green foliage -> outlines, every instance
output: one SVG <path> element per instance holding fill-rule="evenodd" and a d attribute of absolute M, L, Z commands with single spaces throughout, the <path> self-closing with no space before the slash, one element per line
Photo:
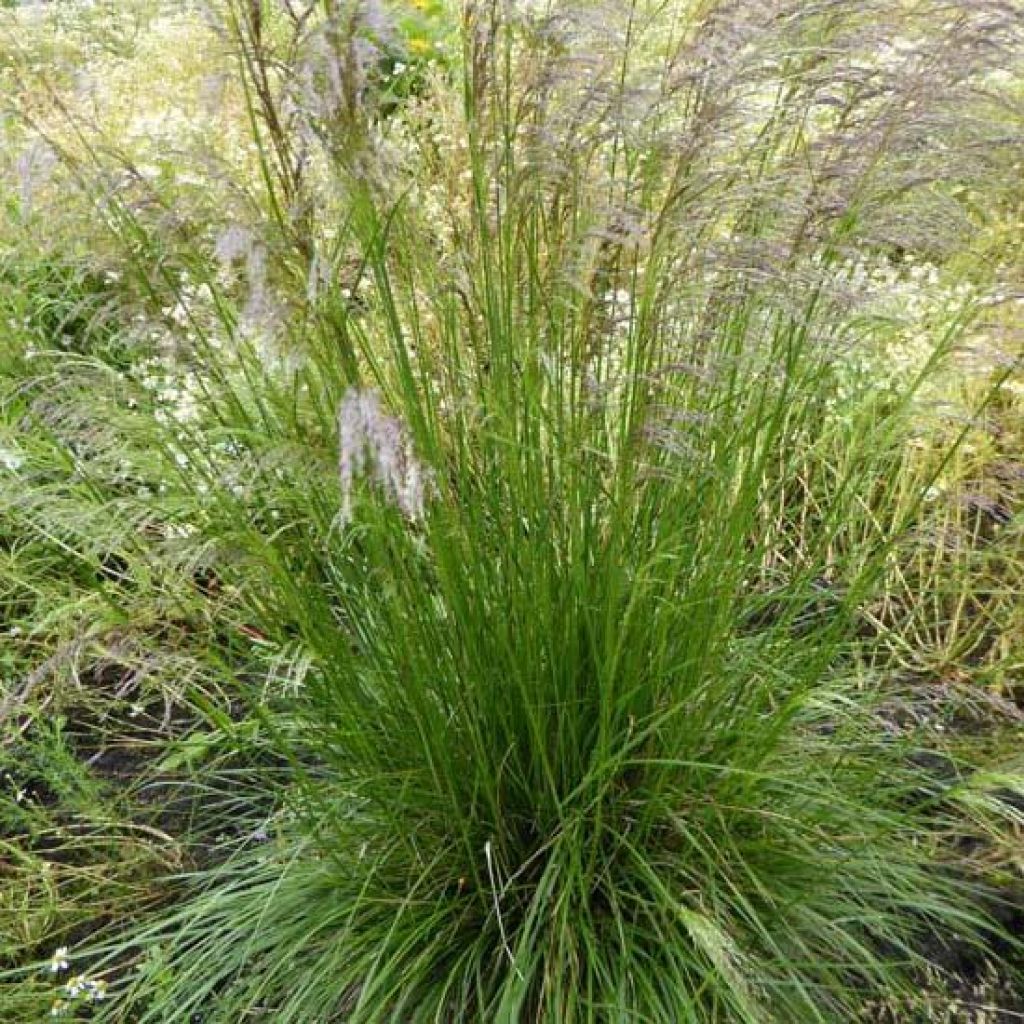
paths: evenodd
<path fill-rule="evenodd" d="M 338 11 L 352 32 L 333 38 L 330 3 L 309 16 L 237 2 L 224 7 L 260 167 L 242 205 L 261 219 L 220 234 L 159 231 L 168 195 L 98 192 L 154 331 L 133 335 L 103 315 L 111 282 L 49 262 L 11 265 L 4 294 L 15 339 L 0 370 L 1 444 L 18 445 L 0 485 L 1 627 L 27 628 L 1 716 L 30 753 L 10 758 L 49 798 L 26 806 L 18 778 L 0 806 L 24 905 L 6 915 L 29 950 L 6 977 L 20 1013 L 46 1005 L 108 1021 L 497 1021 L 852 1022 L 874 1004 L 910 999 L 935 958 L 933 936 L 953 933 L 979 957 L 1000 931 L 970 849 L 1015 820 L 1020 768 L 994 742 L 947 745 L 902 711 L 918 698 L 891 653 L 918 642 L 896 607 L 939 574 L 915 546 L 930 487 L 959 464 L 966 430 L 936 440 L 929 460 L 908 457 L 923 403 L 980 312 L 973 292 L 930 316 L 925 355 L 881 388 L 851 381 L 851 356 L 893 346 L 893 324 L 850 298 L 852 256 L 875 252 L 895 208 L 920 210 L 966 168 L 966 156 L 932 168 L 917 207 L 920 103 L 952 103 L 956 93 L 889 80 L 891 109 L 854 90 L 833 120 L 835 77 L 873 39 L 861 13 L 757 24 L 743 63 L 713 61 L 747 26 L 692 14 L 682 35 L 643 7 L 536 21 L 490 7 L 466 11 L 458 56 L 421 73 L 423 88 L 382 95 L 357 43 L 376 39 L 368 5 Z M 919 617 L 950 628 L 949 661 L 964 654 L 958 595 L 978 580 L 974 561 Z M 43 986 L 52 949 L 74 937 L 76 972 L 109 988 Z M 88 770 L 124 747 L 131 761 L 101 780 Z M 64 654 L 23 684 L 36 645 Z M 693 34 L 708 78 L 675 72 L 692 58 Z M 436 13 L 399 27 L 410 40 Z M 580 54 L 596 86 L 581 89 Z"/>

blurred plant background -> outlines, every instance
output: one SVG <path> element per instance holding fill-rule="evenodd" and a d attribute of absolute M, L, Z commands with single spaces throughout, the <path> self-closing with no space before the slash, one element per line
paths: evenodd
<path fill-rule="evenodd" d="M 0 1018 L 12 1021 L 825 1021 L 1014 1021 L 1024 1016 L 1024 402 L 1024 11 L 1015 0 L 632 0 L 618 3 L 475 0 L 57 0 L 0 10 Z"/>

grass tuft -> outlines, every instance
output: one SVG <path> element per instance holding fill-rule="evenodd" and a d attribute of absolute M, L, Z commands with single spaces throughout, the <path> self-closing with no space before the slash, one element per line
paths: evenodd
<path fill-rule="evenodd" d="M 437 22 L 444 58 L 396 71 L 401 25 L 376 3 L 268 4 L 226 0 L 214 27 L 230 53 L 256 166 L 220 223 L 194 230 L 154 179 L 80 129 L 50 142 L 66 173 L 101 209 L 126 283 L 115 291 L 151 326 L 126 350 L 61 295 L 57 313 L 80 327 L 72 350 L 30 355 L 28 334 L 3 372 L 3 427 L 14 486 L 0 479 L 0 551 L 14 568 L 10 602 L 43 643 L 64 639 L 94 692 L 114 690 L 99 719 L 79 718 L 77 743 L 99 757 L 130 727 L 102 716 L 131 701 L 141 762 L 129 814 L 153 792 L 183 844 L 174 866 L 145 879 L 146 907 L 133 914 L 119 895 L 80 950 L 58 1013 L 88 1007 L 95 1020 L 240 1022 L 845 1022 L 914 996 L 945 934 L 982 958 L 1005 933 L 970 845 L 1015 821 L 1020 766 L 982 743 L 942 747 L 899 703 L 916 699 L 903 671 L 934 656 L 919 632 L 947 627 L 950 660 L 975 645 L 955 584 L 910 615 L 914 592 L 940 573 L 919 552 L 934 487 L 961 460 L 973 426 L 934 436 L 918 459 L 922 415 L 988 308 L 976 290 L 956 291 L 907 327 L 867 287 L 862 263 L 945 258 L 972 229 L 960 192 L 1003 175 L 1007 131 L 992 132 L 979 80 L 1020 45 L 1020 28 L 1000 3 L 676 5 L 465 5 L 457 38 Z M 68 701 L 57 670 L 5 699 L 1 712 L 42 743 L 34 700 Z M 53 622 L 32 612 L 34 565 L 73 566 L 75 582 Z M 84 777 L 56 799 L 88 818 L 102 797 Z M 1013 367 L 1001 367 L 972 399 L 976 415 L 994 406 Z M 27 314 L 45 335 L 57 315 L 43 298 Z M 92 297 L 100 283 L 74 277 L 66 292 Z M 872 374 L 900 355 L 884 388 Z"/>

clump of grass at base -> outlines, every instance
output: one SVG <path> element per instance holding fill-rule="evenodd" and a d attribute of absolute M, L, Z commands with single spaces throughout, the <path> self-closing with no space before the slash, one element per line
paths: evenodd
<path fill-rule="evenodd" d="M 821 63 L 875 39 L 859 10 L 833 24 L 812 14 L 783 25 L 693 21 L 699 43 L 653 35 L 641 8 L 604 12 L 629 45 L 619 50 L 582 14 L 533 25 L 485 10 L 464 24 L 464 106 L 448 126 L 457 142 L 430 167 L 431 140 L 384 176 L 388 127 L 362 112 L 354 157 L 323 130 L 345 212 L 331 239 L 274 235 L 282 290 L 300 258 L 304 291 L 279 335 L 251 340 L 223 288 L 217 294 L 222 323 L 193 341 L 204 370 L 202 417 L 168 424 L 116 400 L 121 381 L 74 364 L 51 403 L 75 410 L 90 402 L 98 424 L 79 472 L 105 473 L 105 437 L 149 458 L 174 484 L 144 497 L 149 513 L 189 519 L 246 626 L 286 670 L 223 680 L 259 726 L 259 743 L 293 770 L 273 828 L 208 872 L 177 880 L 182 902 L 125 937 L 98 937 L 90 956 L 115 975 L 98 1019 L 334 1021 L 852 1021 L 866 1003 L 906 991 L 929 933 L 951 929 L 980 944 L 988 929 L 949 842 L 968 827 L 953 808 L 955 783 L 930 776 L 914 758 L 917 738 L 883 719 L 881 688 L 859 671 L 860 615 L 918 498 L 887 527 L 878 483 L 899 467 L 917 380 L 895 397 L 840 396 L 844 357 L 863 330 L 838 286 L 848 254 L 877 243 L 920 138 L 903 118 L 943 84 L 879 70 L 893 107 L 852 97 L 814 174 L 804 126 L 831 86 Z M 306 188 L 281 134 L 266 165 L 266 207 L 279 216 Z M 260 40 L 242 5 L 232 8 L 247 74 L 259 69 Z M 271 124 L 269 79 L 251 94 L 254 129 Z M 960 311 L 935 343 L 935 363 L 946 355 L 971 311 Z M 570 54 L 585 53 L 596 88 L 579 96 Z M 757 86 L 772 100 L 759 116 L 741 102 Z M 434 192 L 401 175 L 421 157 Z M 462 153 L 465 194 L 442 163 Z M 755 48 L 748 61 L 713 63 L 745 42 Z M 108 509 L 129 523 L 138 510 L 127 497 Z M 249 735 L 211 713 L 242 751 Z M 668 65 L 652 90 L 645 62 Z M 118 211 L 127 237 L 137 224 L 128 206 Z M 861 147 L 886 137 L 866 165 Z M 707 58 L 706 80 L 684 72 Z M 51 415 L 57 433 L 80 421 Z"/>

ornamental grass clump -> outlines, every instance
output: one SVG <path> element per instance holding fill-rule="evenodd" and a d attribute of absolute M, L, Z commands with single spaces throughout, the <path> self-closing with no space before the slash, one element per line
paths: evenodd
<path fill-rule="evenodd" d="M 885 486 L 902 465 L 914 392 L 970 324 L 969 300 L 950 313 L 918 378 L 883 394 L 847 385 L 845 360 L 888 328 L 859 309 L 843 278 L 855 253 L 944 245 L 969 223 L 948 188 L 994 173 L 997 145 L 971 75 L 1021 39 L 1000 4 L 774 3 L 694 6 L 469 4 L 462 14 L 463 61 L 425 73 L 424 91 L 396 111 L 373 106 L 386 32 L 352 5 L 228 5 L 223 30 L 236 46 L 264 174 L 252 191 L 267 220 L 223 236 L 257 244 L 280 310 L 260 331 L 244 314 L 251 297 L 216 273 L 213 246 L 198 241 L 173 256 L 216 293 L 217 324 L 192 323 L 187 360 L 202 367 L 202 415 L 164 425 L 118 403 L 115 381 L 76 365 L 46 407 L 103 406 L 120 445 L 144 449 L 157 476 L 140 564 L 156 556 L 161 515 L 192 521 L 181 546 L 201 548 L 264 670 L 224 674 L 229 712 L 200 705 L 249 765 L 267 764 L 273 814 L 231 806 L 233 832 L 251 835 L 204 870 L 168 882 L 177 903 L 129 935 L 97 939 L 91 971 L 112 973 L 97 1019 L 151 1021 L 826 1022 L 852 1022 L 869 1002 L 910 990 L 937 933 L 981 945 L 991 930 L 954 841 L 971 830 L 957 803 L 971 767 L 930 775 L 916 732 L 886 712 L 896 683 L 863 670 L 873 637 L 862 616 L 929 480 L 904 482 L 896 505 Z M 168 257 L 144 276 L 156 297 L 181 286 Z M 129 203 L 107 208 L 138 253 L 137 215 Z M 331 75 L 311 75 L 303 44 L 312 40 Z M 352 81 L 334 103 L 309 101 L 308 92 Z M 204 787 L 230 787 L 230 776 L 209 772 Z"/>

